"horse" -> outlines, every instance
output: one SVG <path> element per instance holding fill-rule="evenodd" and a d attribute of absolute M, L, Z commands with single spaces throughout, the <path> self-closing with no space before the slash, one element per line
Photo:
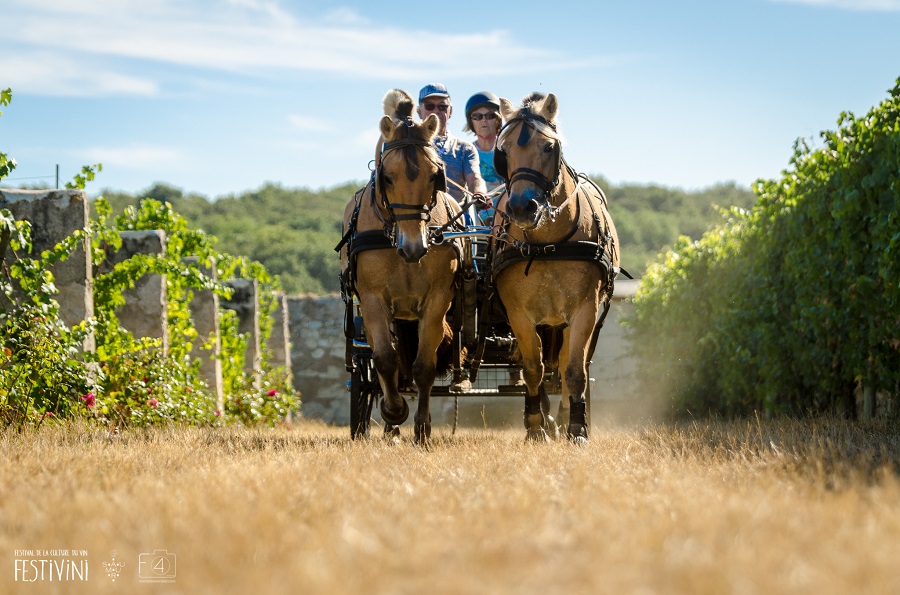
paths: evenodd
<path fill-rule="evenodd" d="M 372 180 L 351 199 L 344 212 L 341 251 L 342 281 L 348 293 L 357 295 L 366 336 L 373 351 L 373 361 L 383 393 L 380 407 L 387 434 L 409 417 L 409 406 L 401 394 L 399 384 L 400 369 L 414 358 L 406 376 L 415 380 L 418 406 L 414 419 L 416 443 L 427 443 L 431 432 L 430 396 L 436 375 L 450 369 L 452 330 L 446 319 L 455 291 L 460 260 L 459 248 L 449 242 L 437 243 L 430 238 L 429 228 L 450 226 L 460 213 L 459 204 L 448 194 L 443 164 L 431 142 L 439 127 L 438 117 L 431 113 L 421 124 L 412 120 L 414 101 L 406 91 L 392 88 L 383 99 L 384 115 L 380 121 L 381 137 L 376 152 Z M 410 327 L 408 321 L 418 321 L 416 333 L 400 332 Z M 438 362 L 439 346 L 443 360 Z"/>
<path fill-rule="evenodd" d="M 572 442 L 581 443 L 588 441 L 587 398 L 587 366 L 612 295 L 615 276 L 619 266 L 619 244 L 605 194 L 593 181 L 571 168 L 564 160 L 557 128 L 558 98 L 552 94 L 533 93 L 525 98 L 518 110 L 508 99 L 501 99 L 501 114 L 505 122 L 496 144 L 494 166 L 506 183 L 506 193 L 498 202 L 492 246 L 491 280 L 506 311 L 510 325 L 517 340 L 527 392 L 524 416 L 527 440 L 546 441 L 557 428 L 549 414 L 549 402 L 544 385 L 544 356 L 551 350 L 550 337 L 559 353 L 549 353 L 549 361 L 566 366 L 561 376 L 562 394 L 557 419 Z"/>

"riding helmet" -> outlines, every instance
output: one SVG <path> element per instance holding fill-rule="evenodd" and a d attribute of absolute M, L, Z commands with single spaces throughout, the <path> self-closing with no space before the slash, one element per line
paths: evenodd
<path fill-rule="evenodd" d="M 470 116 L 473 111 L 480 107 L 490 107 L 499 112 L 500 108 L 500 103 L 499 99 L 495 94 L 488 91 L 482 91 L 471 96 L 468 100 L 465 107 L 466 121 L 465 131 L 472 131 Z"/>

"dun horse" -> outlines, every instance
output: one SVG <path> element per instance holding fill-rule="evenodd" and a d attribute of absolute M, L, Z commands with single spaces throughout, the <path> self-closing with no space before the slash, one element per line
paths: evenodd
<path fill-rule="evenodd" d="M 385 115 L 380 122 L 381 140 L 376 154 L 373 180 L 348 203 L 344 216 L 344 238 L 341 249 L 342 281 L 358 298 L 366 335 L 373 352 L 373 361 L 384 396 L 381 402 L 381 415 L 387 425 L 396 426 L 408 419 L 409 408 L 398 387 L 400 368 L 416 354 L 409 373 L 417 386 L 418 406 L 414 419 L 416 442 L 426 442 L 431 432 L 430 395 L 438 369 L 437 354 L 441 344 L 447 352 L 444 373 L 449 367 L 451 330 L 445 318 L 453 299 L 459 260 L 458 249 L 450 244 L 430 245 L 429 227 L 444 225 L 459 211 L 459 205 L 447 194 L 443 165 L 431 142 L 439 126 L 438 117 L 431 113 L 421 124 L 412 121 L 413 99 L 404 91 L 396 89 L 388 92 L 383 101 Z M 416 334 L 397 331 L 410 325 L 402 321 L 418 321 Z"/>
<path fill-rule="evenodd" d="M 558 417 L 570 440 L 580 442 L 588 439 L 588 423 L 586 411 L 587 366 L 602 319 L 598 318 L 602 304 L 608 307 L 619 262 L 619 247 L 615 228 L 608 212 L 606 197 L 598 186 L 568 166 L 563 158 L 556 122 L 558 103 L 556 96 L 536 93 L 526 97 L 518 110 L 507 99 L 501 99 L 501 113 L 506 124 L 498 137 L 494 166 L 506 182 L 507 194 L 499 203 L 492 269 L 495 287 L 504 305 L 521 354 L 527 392 L 524 417 L 528 440 L 548 440 L 547 430 L 556 430 L 549 417 L 549 402 L 543 384 L 545 354 L 551 346 L 542 344 L 542 338 L 562 333 L 558 356 L 563 390 Z"/>

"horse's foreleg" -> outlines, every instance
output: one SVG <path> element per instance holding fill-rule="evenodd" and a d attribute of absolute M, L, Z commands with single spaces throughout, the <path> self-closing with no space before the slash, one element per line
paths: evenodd
<path fill-rule="evenodd" d="M 565 370 L 561 370 L 561 397 L 558 408 L 556 421 L 560 428 L 567 428 L 569 423 L 570 413 L 570 401 L 567 395 L 571 394 L 569 390 Z M 563 331 L 563 339 L 559 355 L 560 366 L 569 361 L 569 328 L 567 325 Z"/>
<path fill-rule="evenodd" d="M 408 417 L 410 408 L 398 390 L 400 361 L 399 356 L 391 341 L 390 322 L 385 313 L 378 309 L 372 308 L 363 308 L 362 312 L 366 327 L 366 334 L 373 351 L 373 363 L 377 372 L 384 397 L 381 403 L 381 414 L 384 421 L 391 425 L 401 425 Z"/>
<path fill-rule="evenodd" d="M 425 444 L 430 437 L 431 431 L 430 398 L 432 389 L 436 375 L 436 368 L 437 350 L 443 338 L 443 313 L 438 312 L 436 316 L 424 316 L 419 323 L 418 340 L 418 349 L 412 371 L 417 387 L 419 401 L 414 419 L 415 425 L 415 441 L 420 444 Z"/>
<path fill-rule="evenodd" d="M 527 390 L 525 400 L 524 424 L 527 431 L 526 440 L 546 441 L 550 439 L 545 430 L 546 422 L 542 407 L 542 400 L 547 399 L 543 385 L 544 368 L 543 366 L 541 340 L 533 326 L 526 319 L 512 315 L 509 321 L 517 340 L 519 351 L 522 357 L 523 375 Z"/>
<path fill-rule="evenodd" d="M 568 329 L 567 339 L 564 343 L 564 350 L 566 354 L 565 364 L 563 400 L 568 393 L 568 398 L 570 410 L 567 426 L 567 435 L 570 440 L 580 442 L 588 439 L 588 426 L 586 414 L 587 352 L 597 314 L 596 308 L 585 307 L 578 312 Z"/>

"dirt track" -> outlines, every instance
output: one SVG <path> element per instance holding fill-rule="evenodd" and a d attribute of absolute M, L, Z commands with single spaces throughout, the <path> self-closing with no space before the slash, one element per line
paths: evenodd
<path fill-rule="evenodd" d="M 454 437 L 440 427 L 430 450 L 375 440 L 351 444 L 344 429 L 303 422 L 289 430 L 191 429 L 128 431 L 110 440 L 98 429 L 70 426 L 0 434 L 4 462 L 0 463 L 0 593 L 482 593 L 895 593 L 900 591 L 900 440 L 895 429 L 881 422 L 866 425 L 829 421 L 738 422 L 596 428 L 589 447 L 523 444 L 521 431 L 466 430 Z M 15 560 L 38 558 L 37 549 L 87 550 L 88 581 L 17 583 Z M 140 555 L 161 549 L 175 556 L 178 571 L 173 583 L 140 583 Z M 115 583 L 103 572 L 114 551 L 125 567 Z"/>

